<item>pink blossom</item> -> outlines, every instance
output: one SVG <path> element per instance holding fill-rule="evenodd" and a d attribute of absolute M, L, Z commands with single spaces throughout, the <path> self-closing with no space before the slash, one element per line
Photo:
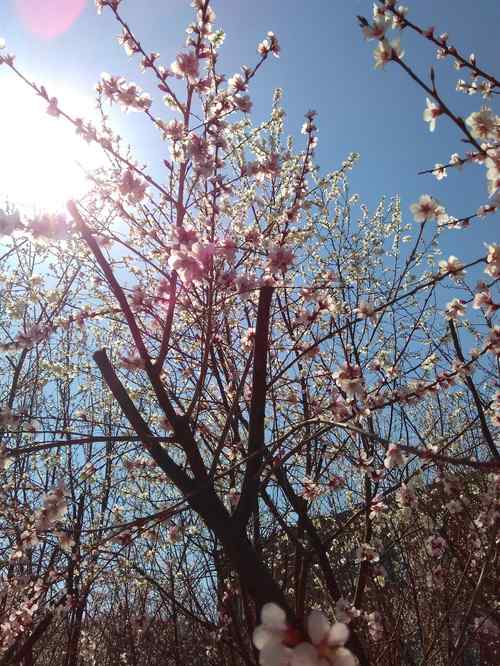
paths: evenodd
<path fill-rule="evenodd" d="M 97 9 L 97 13 L 100 14 L 102 13 L 102 9 L 107 6 L 115 10 L 117 9 L 121 1 L 122 0 L 95 0 L 95 4 Z"/>
<path fill-rule="evenodd" d="M 492 351 L 496 354 L 500 354 L 500 326 L 494 326 L 492 331 L 488 337 L 488 342 L 490 346 Z"/>
<path fill-rule="evenodd" d="M 386 510 L 387 512 L 387 505 L 383 501 L 382 495 L 376 495 L 371 502 L 369 515 L 370 519 L 375 520 L 379 519 Z"/>
<path fill-rule="evenodd" d="M 198 233 L 194 228 L 185 226 L 176 226 L 172 225 L 170 228 L 170 232 L 171 242 L 174 244 L 178 244 L 185 247 L 185 249 L 191 250 L 192 246 L 199 241 L 199 237 Z"/>
<path fill-rule="evenodd" d="M 238 110 L 244 113 L 249 113 L 252 108 L 252 103 L 251 99 L 249 95 L 236 95 L 232 98 L 235 105 Z"/>
<path fill-rule="evenodd" d="M 236 280 L 236 286 L 238 290 L 239 294 L 245 298 L 250 298 L 257 287 L 257 282 L 255 277 L 246 274 L 239 276 Z"/>
<path fill-rule="evenodd" d="M 365 301 L 360 301 L 357 308 L 353 311 L 358 314 L 361 319 L 369 319 L 372 324 L 377 324 L 377 314 L 373 306 L 369 303 Z"/>
<path fill-rule="evenodd" d="M 488 253 L 486 258 L 487 266 L 485 272 L 493 278 L 500 278 L 500 245 L 492 244 L 488 246 Z"/>
<path fill-rule="evenodd" d="M 261 614 L 261 624 L 256 627 L 253 634 L 253 642 L 255 646 L 260 653 L 259 658 L 259 663 L 262 666 L 285 666 L 289 661 L 291 654 L 291 649 L 283 645 L 288 629 L 285 612 L 275 603 L 267 603 L 262 607 Z"/>
<path fill-rule="evenodd" d="M 123 46 L 126 53 L 129 56 L 139 52 L 139 48 L 135 39 L 131 33 L 124 28 L 122 34 L 118 38 L 118 43 Z"/>
<path fill-rule="evenodd" d="M 136 354 L 124 355 L 126 354 L 120 356 L 121 365 L 129 370 L 133 370 L 144 369 L 145 365 L 144 361 L 139 354 L 135 353 Z"/>
<path fill-rule="evenodd" d="M 268 267 L 271 272 L 286 271 L 294 261 L 294 255 L 292 250 L 286 246 L 275 245 L 269 250 L 268 261 Z"/>
<path fill-rule="evenodd" d="M 236 74 L 228 80 L 228 90 L 231 94 L 244 92 L 247 90 L 248 86 L 246 79 L 239 74 Z"/>
<path fill-rule="evenodd" d="M 47 114 L 54 117 L 58 117 L 60 115 L 60 111 L 58 107 L 58 101 L 56 97 L 52 97 L 49 102 L 49 104 L 46 111 Z"/>
<path fill-rule="evenodd" d="M 184 125 L 180 121 L 173 119 L 166 123 L 158 119 L 156 121 L 157 126 L 164 132 L 164 136 L 176 141 L 182 140 L 184 136 Z"/>
<path fill-rule="evenodd" d="M 447 177 L 447 171 L 444 165 L 440 163 L 436 163 L 433 170 L 433 173 L 437 180 L 442 180 Z"/>
<path fill-rule="evenodd" d="M 426 98 L 426 102 L 427 106 L 423 113 L 423 117 L 424 121 L 429 123 L 429 129 L 432 133 L 435 129 L 436 123 L 437 118 L 442 115 L 443 111 L 442 107 L 428 98 Z"/>
<path fill-rule="evenodd" d="M 274 33 L 270 31 L 267 34 L 267 38 L 259 44 L 257 49 L 259 54 L 264 57 L 271 53 L 278 58 L 280 54 L 281 50 L 278 40 Z"/>
<path fill-rule="evenodd" d="M 404 465 L 406 461 L 405 457 L 399 448 L 396 444 L 390 444 L 387 450 L 386 456 L 384 460 L 384 466 L 388 469 L 392 469 L 399 466 Z"/>
<path fill-rule="evenodd" d="M 357 619 L 361 615 L 361 611 L 355 608 L 352 603 L 348 602 L 343 596 L 335 604 L 335 616 L 337 621 L 345 624 L 349 624 L 353 619 Z"/>
<path fill-rule="evenodd" d="M 380 559 L 380 555 L 378 551 L 374 547 L 367 543 L 362 543 L 357 550 L 357 556 L 360 561 L 366 561 L 372 563 L 377 563 Z"/>
<path fill-rule="evenodd" d="M 473 303 L 472 307 L 475 309 L 479 309 L 482 307 L 486 307 L 486 317 L 492 317 L 495 311 L 500 308 L 500 305 L 496 304 L 493 302 L 490 290 L 486 288 L 482 288 L 479 292 L 475 294 Z"/>
<path fill-rule="evenodd" d="M 413 487 L 409 484 L 402 483 L 400 488 L 396 491 L 396 500 L 401 507 L 415 507 L 417 503 L 417 497 Z"/>
<path fill-rule="evenodd" d="M 404 51 L 401 48 L 399 39 L 390 42 L 384 38 L 378 42 L 377 46 L 374 51 L 375 68 L 382 68 L 389 62 L 394 59 L 402 59 L 404 55 Z"/>
<path fill-rule="evenodd" d="M 439 210 L 439 204 L 434 198 L 427 194 L 423 194 L 420 198 L 418 202 L 411 205 L 410 209 L 413 214 L 415 221 L 420 222 L 426 222 L 431 219 L 437 217 Z"/>
<path fill-rule="evenodd" d="M 457 298 L 455 298 L 447 304 L 445 310 L 445 315 L 446 319 L 451 320 L 458 319 L 458 317 L 462 317 L 465 313 L 465 309 L 463 301 Z"/>
<path fill-rule="evenodd" d="M 171 68 L 173 73 L 180 78 L 186 78 L 189 83 L 193 84 L 197 82 L 199 74 L 199 63 L 198 58 L 195 52 L 191 51 L 187 53 L 180 53 L 176 56 L 176 60 L 172 63 Z"/>
<path fill-rule="evenodd" d="M 170 543 L 174 544 L 178 543 L 182 540 L 183 534 L 183 527 L 178 525 L 174 525 L 168 529 L 168 539 Z"/>
<path fill-rule="evenodd" d="M 321 611 L 313 610 L 309 615 L 307 621 L 307 631 L 310 642 L 302 642 L 293 649 L 290 666 L 356 666 L 357 661 L 353 654 L 344 646 L 349 636 L 349 630 L 346 624 L 337 622 L 332 625 Z"/>
<path fill-rule="evenodd" d="M 480 111 L 471 113 L 466 120 L 466 123 L 469 127 L 473 137 L 479 140 L 498 139 L 500 132 L 500 119 L 488 107 L 483 107 Z"/>
<path fill-rule="evenodd" d="M 365 392 L 361 369 L 359 365 L 355 365 L 353 366 L 348 363 L 344 363 L 340 370 L 334 373 L 333 377 L 337 385 L 346 393 L 348 397 L 362 397 Z"/>
<path fill-rule="evenodd" d="M 305 477 L 303 481 L 303 486 L 302 497 L 308 501 L 313 501 L 322 495 L 324 491 L 321 485 Z"/>
<path fill-rule="evenodd" d="M 7 214 L 0 210 L 0 238 L 2 235 L 9 236 L 18 228 L 20 228 L 21 224 L 19 214 L 18 212 Z"/>
<path fill-rule="evenodd" d="M 65 217 L 61 214 L 49 214 L 45 213 L 29 222 L 28 228 L 34 238 L 47 238 L 53 240 L 62 240 L 66 238 L 68 234 L 68 223 Z"/>
<path fill-rule="evenodd" d="M 440 559 L 444 554 L 446 550 L 447 545 L 445 540 L 439 535 L 435 534 L 427 538 L 425 543 L 425 547 L 427 551 L 430 556 L 436 559 Z"/>
<path fill-rule="evenodd" d="M 362 31 L 364 36 L 367 40 L 384 38 L 386 30 L 390 27 L 390 19 L 384 14 L 382 15 L 377 15 L 374 19 L 373 24 L 368 24 L 362 27 Z"/>
<path fill-rule="evenodd" d="M 337 490 L 345 486 L 345 482 L 343 478 L 337 475 L 331 475 L 328 481 L 328 487 L 332 490 Z"/>
<path fill-rule="evenodd" d="M 217 250 L 217 254 L 224 257 L 229 262 L 234 260 L 237 248 L 235 240 L 229 236 L 225 236 L 222 240 L 218 245 Z"/>
<path fill-rule="evenodd" d="M 341 394 L 337 391 L 334 391 L 332 395 L 332 400 L 331 407 L 333 415 L 336 420 L 340 422 L 348 420 L 352 417 L 352 413 Z"/>
<path fill-rule="evenodd" d="M 380 641 L 383 637 L 384 631 L 383 625 L 381 621 L 381 617 L 379 613 L 375 611 L 366 615 L 367 622 L 369 633 L 371 638 L 376 642 Z"/>
<path fill-rule="evenodd" d="M 137 177 L 131 169 L 127 169 L 122 175 L 119 185 L 119 190 L 122 195 L 127 197 L 128 201 L 133 204 L 141 202 L 145 195 L 147 185 L 145 181 Z"/>
<path fill-rule="evenodd" d="M 144 111 L 150 108 L 152 101 L 150 96 L 142 91 L 134 82 L 127 83 L 123 77 L 116 77 L 106 73 L 102 73 L 100 83 L 96 86 L 97 90 L 102 92 L 112 102 L 118 102 L 122 107 L 126 111 L 132 110 L 137 111 Z"/>
<path fill-rule="evenodd" d="M 440 272 L 442 274 L 450 274 L 453 279 L 457 279 L 464 276 L 465 272 L 463 263 L 454 255 L 450 255 L 447 260 L 443 260 L 439 262 Z"/>

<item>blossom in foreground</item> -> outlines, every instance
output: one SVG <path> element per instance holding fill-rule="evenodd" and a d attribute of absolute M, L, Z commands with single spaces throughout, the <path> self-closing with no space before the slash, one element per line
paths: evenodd
<path fill-rule="evenodd" d="M 356 666 L 357 661 L 353 654 L 344 646 L 349 636 L 349 630 L 346 624 L 337 622 L 331 625 L 326 617 L 319 611 L 313 610 L 308 617 L 307 628 L 311 642 L 303 642 L 294 648 L 290 666 Z"/>
<path fill-rule="evenodd" d="M 500 188 L 500 148 L 487 150 L 488 157 L 485 161 L 485 165 L 487 170 L 488 190 L 491 197 L 493 197 Z"/>
<path fill-rule="evenodd" d="M 377 314 L 373 306 L 369 303 L 365 301 L 360 301 L 358 306 L 355 310 L 356 314 L 358 314 L 361 319 L 369 319 L 372 324 L 377 324 Z"/>
<path fill-rule="evenodd" d="M 171 68 L 172 72 L 179 78 L 185 77 L 189 83 L 193 84 L 197 81 L 199 74 L 199 62 L 195 52 L 191 51 L 187 53 L 180 53 L 176 56 L 176 60 L 172 63 Z"/>
<path fill-rule="evenodd" d="M 51 116 L 56 117 L 60 116 L 60 111 L 58 105 L 58 100 L 56 97 L 52 97 L 49 101 L 49 104 L 46 110 L 46 113 Z"/>
<path fill-rule="evenodd" d="M 500 245 L 494 244 L 490 244 L 488 247 L 488 253 L 486 258 L 487 266 L 485 272 L 493 278 L 497 278 L 500 277 Z"/>
<path fill-rule="evenodd" d="M 425 547 L 429 555 L 434 558 L 439 559 L 443 556 L 446 550 L 447 545 L 445 540 L 438 534 L 435 534 L 428 537 L 425 543 Z"/>
<path fill-rule="evenodd" d="M 286 271 L 292 264 L 294 260 L 294 255 L 292 250 L 285 246 L 275 245 L 269 250 L 268 267 L 271 272 Z"/>
<path fill-rule="evenodd" d="M 140 179 L 136 177 L 131 169 L 128 169 L 122 174 L 119 185 L 119 190 L 122 195 L 127 197 L 130 203 L 139 203 L 144 198 L 146 190 L 146 183 Z"/>
<path fill-rule="evenodd" d="M 261 614 L 261 623 L 254 631 L 253 640 L 254 644 L 259 651 L 259 663 L 263 666 L 356 666 L 357 661 L 353 654 L 344 646 L 349 636 L 349 629 L 345 624 L 337 622 L 331 625 L 326 617 L 320 611 L 314 610 L 310 613 L 307 622 L 308 641 L 302 641 L 299 633 L 287 625 L 285 612 L 273 602 L 264 605 Z"/>
<path fill-rule="evenodd" d="M 96 9 L 98 14 L 101 14 L 104 7 L 108 6 L 115 10 L 117 9 L 119 4 L 122 0 L 95 0 Z"/>
<path fill-rule="evenodd" d="M 356 397 L 357 396 L 361 397 L 365 394 L 364 383 L 361 369 L 359 365 L 351 365 L 346 363 L 341 366 L 340 370 L 333 374 L 336 385 L 346 393 L 348 398 Z"/>
<path fill-rule="evenodd" d="M 433 170 L 433 173 L 437 180 L 441 180 L 447 177 L 447 171 L 445 165 L 444 165 L 440 163 L 436 163 Z"/>
<path fill-rule="evenodd" d="M 386 30 L 390 27 L 390 21 L 388 17 L 384 15 L 377 15 L 374 19 L 373 24 L 368 24 L 363 26 L 362 31 L 364 36 L 366 40 L 376 39 L 380 39 L 384 38 Z"/>
<path fill-rule="evenodd" d="M 472 307 L 475 309 L 479 309 L 482 307 L 486 307 L 486 316 L 491 317 L 494 313 L 500 306 L 494 303 L 491 294 L 490 290 L 484 286 L 479 292 L 475 294 L 473 303 Z"/>
<path fill-rule="evenodd" d="M 456 279 L 464 276 L 465 272 L 463 263 L 455 256 L 451 255 L 447 260 L 443 260 L 439 262 L 440 271 L 442 275 L 443 274 L 450 273 L 452 278 Z"/>
<path fill-rule="evenodd" d="M 261 624 L 257 626 L 253 634 L 253 643 L 260 653 L 259 663 L 263 666 L 283 666 L 290 663 L 291 649 L 283 644 L 287 640 L 288 627 L 286 620 L 286 613 L 276 604 L 272 603 L 268 603 L 263 606 L 261 613 Z"/>
<path fill-rule="evenodd" d="M 394 59 L 401 59 L 405 52 L 401 49 L 399 40 L 395 40 L 390 42 L 386 39 L 382 39 L 378 43 L 373 53 L 375 62 L 374 66 L 377 69 L 382 68 L 390 61 Z"/>
<path fill-rule="evenodd" d="M 466 121 L 466 123 L 469 127 L 473 137 L 479 140 L 497 139 L 500 132 L 500 119 L 488 107 L 483 107 L 480 111 L 470 114 Z"/>
<path fill-rule="evenodd" d="M 437 118 L 442 115 L 443 111 L 440 105 L 432 101 L 428 98 L 426 98 L 426 108 L 423 113 L 423 117 L 424 121 L 429 123 L 429 129 L 432 133 L 435 130 Z"/>
<path fill-rule="evenodd" d="M 273 32 L 269 31 L 267 34 L 267 38 L 262 41 L 258 46 L 257 50 L 260 55 L 266 57 L 271 52 L 275 57 L 279 58 L 281 50 L 278 40 L 276 36 Z"/>
<path fill-rule="evenodd" d="M 406 461 L 406 459 L 401 450 L 396 444 L 389 444 L 384 461 L 384 466 L 388 469 L 392 469 L 404 465 Z"/>
<path fill-rule="evenodd" d="M 464 304 L 459 298 L 455 298 L 447 304 L 445 310 L 445 315 L 446 319 L 450 320 L 459 318 L 465 315 L 465 309 Z"/>
<path fill-rule="evenodd" d="M 419 201 L 411 205 L 410 208 L 416 222 L 425 222 L 436 217 L 440 211 L 440 206 L 436 199 L 427 194 L 420 195 Z"/>
<path fill-rule="evenodd" d="M 413 487 L 411 484 L 402 483 L 400 488 L 396 492 L 396 500 L 399 506 L 403 508 L 407 507 L 412 508 L 416 506 L 417 502 L 417 496 Z"/>

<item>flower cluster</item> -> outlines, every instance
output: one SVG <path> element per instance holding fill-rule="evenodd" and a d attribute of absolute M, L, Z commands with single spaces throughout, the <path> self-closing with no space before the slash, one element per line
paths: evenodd
<path fill-rule="evenodd" d="M 15 211 L 11 213 L 6 213 L 0 209 L 0 238 L 3 236 L 10 236 L 18 229 L 22 227 L 19 213 Z"/>
<path fill-rule="evenodd" d="M 147 185 L 144 180 L 136 176 L 134 172 L 130 168 L 122 173 L 119 185 L 119 192 L 132 204 L 140 203 L 144 199 Z"/>
<path fill-rule="evenodd" d="M 122 108 L 126 111 L 130 110 L 135 111 L 148 111 L 152 102 L 150 95 L 144 92 L 134 83 L 128 82 L 122 77 L 113 76 L 107 73 L 102 73 L 101 80 L 96 86 L 96 90 L 101 93 L 112 102 L 119 103 Z"/>
<path fill-rule="evenodd" d="M 287 624 L 285 612 L 273 602 L 264 605 L 261 612 L 261 623 L 254 631 L 253 640 L 254 644 L 259 651 L 259 663 L 263 666 L 357 666 L 357 661 L 351 651 L 344 647 L 349 637 L 349 629 L 345 624 L 337 622 L 332 625 L 321 611 L 313 610 L 309 615 L 307 621 L 307 640 L 303 640 L 302 633 Z"/>

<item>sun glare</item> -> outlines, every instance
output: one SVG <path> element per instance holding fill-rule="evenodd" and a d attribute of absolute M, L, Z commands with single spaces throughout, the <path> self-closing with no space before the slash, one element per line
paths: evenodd
<path fill-rule="evenodd" d="M 26 27 L 37 36 L 43 39 L 50 39 L 68 30 L 77 19 L 85 8 L 86 0 L 16 0 L 15 6 L 18 13 Z"/>
<path fill-rule="evenodd" d="M 90 145 L 77 135 L 74 129 L 66 120 L 49 116 L 46 112 L 47 104 L 30 90 L 15 80 L 11 82 L 4 79 L 0 84 L 2 92 L 2 102 L 0 106 L 0 200 L 6 199 L 19 206 L 54 211 L 62 209 L 69 198 L 77 198 L 83 195 L 89 186 L 85 173 L 102 163 L 102 153 L 96 145 Z M 95 114 L 92 96 L 86 98 L 66 90 L 57 90 L 61 108 L 68 109 L 76 115 L 90 121 Z"/>

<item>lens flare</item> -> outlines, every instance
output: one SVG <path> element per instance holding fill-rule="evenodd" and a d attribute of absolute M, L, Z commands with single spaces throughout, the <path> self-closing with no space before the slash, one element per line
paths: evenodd
<path fill-rule="evenodd" d="M 26 27 L 34 34 L 40 38 L 49 40 L 67 31 L 77 19 L 85 8 L 86 0 L 16 0 L 15 4 L 18 13 Z"/>

